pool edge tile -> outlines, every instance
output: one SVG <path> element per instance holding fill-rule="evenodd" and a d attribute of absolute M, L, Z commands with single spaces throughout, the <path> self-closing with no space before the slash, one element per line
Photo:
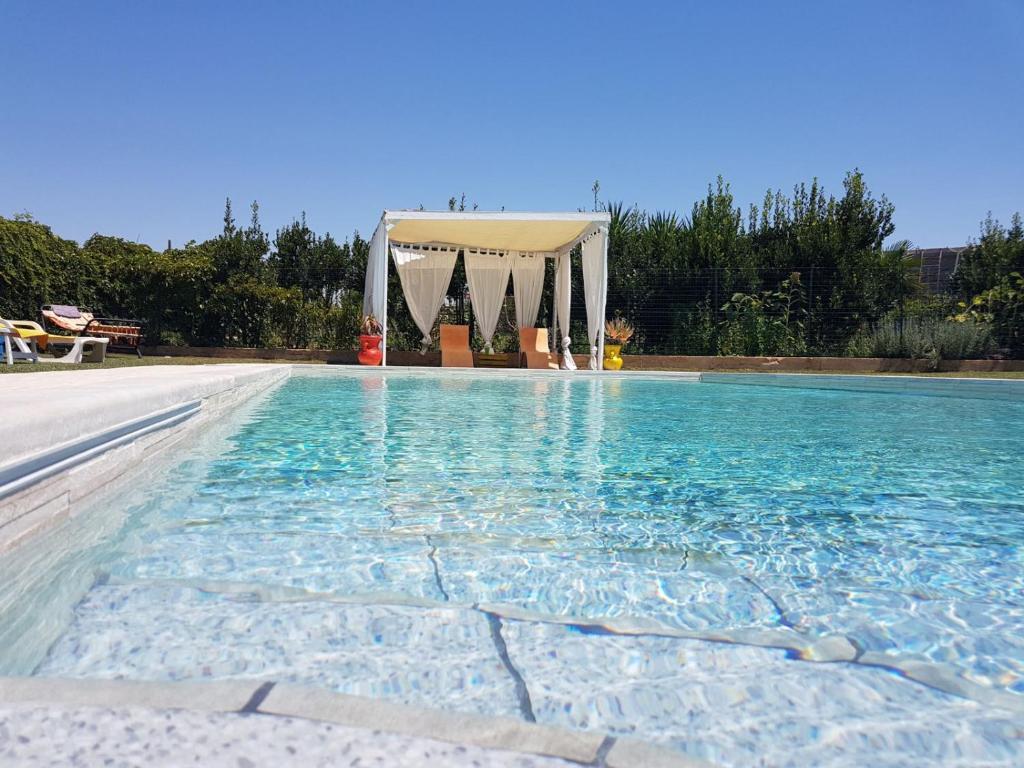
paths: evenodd
<path fill-rule="evenodd" d="M 241 710 L 264 682 L 260 680 L 228 680 L 204 682 L 172 682 L 75 678 L 17 677 L 0 677 L 0 701 L 4 704 L 27 704 L 84 706 L 108 708 L 138 707 L 152 709 L 184 709 L 215 712 L 229 712 Z"/>
<path fill-rule="evenodd" d="M 581 763 L 592 763 L 596 758 L 605 734 L 598 732 L 577 732 L 500 717 L 486 717 L 472 714 L 423 708 L 377 699 L 349 695 L 297 685 L 282 684 L 274 687 L 256 711 L 262 713 L 328 721 L 347 726 L 387 731 L 460 744 L 562 758 Z"/>
<path fill-rule="evenodd" d="M 716 768 L 715 764 L 667 748 L 630 738 L 620 738 L 615 741 L 604 762 L 607 768 L 685 768 Z"/>

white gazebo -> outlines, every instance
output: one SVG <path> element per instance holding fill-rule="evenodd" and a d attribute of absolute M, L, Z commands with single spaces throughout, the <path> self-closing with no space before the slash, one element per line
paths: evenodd
<path fill-rule="evenodd" d="M 424 349 L 431 343 L 431 331 L 445 297 L 459 252 L 463 253 L 471 304 L 487 349 L 489 351 L 510 277 L 513 281 L 517 326 L 534 327 L 541 303 L 546 259 L 553 259 L 556 266 L 552 316 L 555 323 L 553 337 L 560 340 L 563 369 L 576 369 L 570 350 L 570 253 L 578 244 L 581 248 L 591 370 L 600 370 L 603 355 L 607 281 L 607 247 L 610 216 L 607 212 L 539 213 L 487 212 L 436 212 L 405 210 L 385 210 L 372 238 L 366 271 L 363 314 L 373 314 L 383 325 L 382 364 L 387 365 L 387 298 L 390 250 L 411 315 L 423 335 Z"/>

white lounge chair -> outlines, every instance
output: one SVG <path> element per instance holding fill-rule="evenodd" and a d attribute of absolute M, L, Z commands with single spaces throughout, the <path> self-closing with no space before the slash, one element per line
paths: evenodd
<path fill-rule="evenodd" d="M 37 340 L 42 338 L 44 346 L 48 335 L 41 329 L 23 329 L 18 327 L 13 322 L 0 318 L 0 336 L 3 340 L 5 362 L 9 365 L 13 365 L 16 360 L 25 360 L 32 362 L 38 362 L 38 351 Z"/>
<path fill-rule="evenodd" d="M 0 333 L 4 338 L 5 360 L 10 365 L 20 359 L 35 362 L 39 361 L 38 353 L 50 344 L 59 345 L 69 344 L 72 348 L 66 354 L 49 362 L 68 364 L 78 364 L 84 362 L 103 362 L 109 339 L 105 338 L 85 336 L 58 336 L 46 333 L 40 325 L 32 321 L 10 321 L 0 318 Z"/>
<path fill-rule="evenodd" d="M 73 364 L 99 362 L 105 361 L 105 351 L 111 339 L 95 337 L 74 337 L 71 350 L 61 357 L 46 362 Z"/>

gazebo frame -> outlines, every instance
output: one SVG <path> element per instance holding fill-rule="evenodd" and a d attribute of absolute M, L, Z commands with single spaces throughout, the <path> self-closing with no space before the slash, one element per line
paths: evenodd
<path fill-rule="evenodd" d="M 383 326 L 382 365 L 387 365 L 388 276 L 390 271 L 389 244 L 393 242 L 421 248 L 442 247 L 503 252 L 528 252 L 556 259 L 556 273 L 562 259 L 568 259 L 573 248 L 594 237 L 600 238 L 600 278 L 598 308 L 601 321 L 597 341 L 597 365 L 600 370 L 604 349 L 604 321 L 606 317 L 608 232 L 611 216 L 606 212 L 583 212 L 551 213 L 385 210 L 372 236 L 366 272 L 363 309 L 364 314 L 373 314 Z M 563 280 L 559 286 L 559 292 L 570 292 L 570 281 Z M 568 335 L 568 329 L 564 328 L 554 334 L 556 348 L 560 337 Z M 569 298 L 561 294 L 553 297 L 554 305 Z M 558 324 L 557 312 L 553 312 L 553 323 Z"/>

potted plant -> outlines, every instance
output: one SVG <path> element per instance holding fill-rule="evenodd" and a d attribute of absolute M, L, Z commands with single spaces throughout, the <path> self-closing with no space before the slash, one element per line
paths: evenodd
<path fill-rule="evenodd" d="M 623 317 L 617 317 L 606 322 L 605 331 L 606 341 L 604 347 L 604 354 L 603 367 L 607 370 L 618 370 L 622 368 L 623 362 L 620 353 L 622 346 L 626 344 L 634 334 L 634 329 Z"/>
<path fill-rule="evenodd" d="M 360 347 L 357 357 L 360 364 L 372 366 L 380 365 L 382 360 L 381 342 L 383 329 L 381 324 L 372 313 L 362 319 L 359 339 Z"/>

